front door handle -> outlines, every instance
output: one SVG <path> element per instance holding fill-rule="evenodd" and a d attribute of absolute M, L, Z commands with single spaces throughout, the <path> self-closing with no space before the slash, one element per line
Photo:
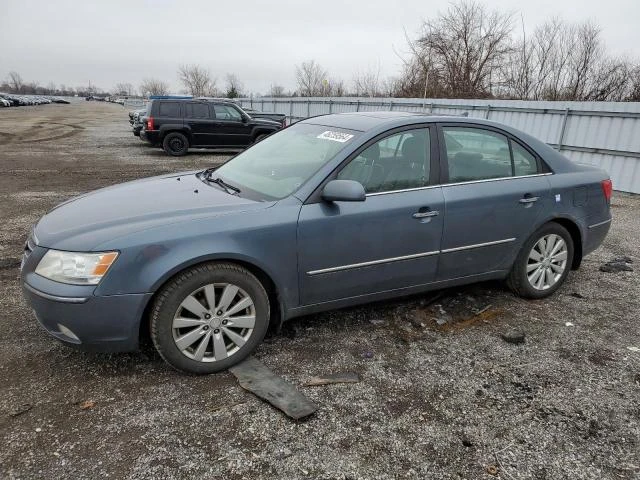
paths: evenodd
<path fill-rule="evenodd" d="M 525 194 L 524 197 L 519 200 L 519 203 L 524 204 L 530 204 L 535 202 L 539 200 L 539 197 L 535 196 L 531 196 L 530 194 Z"/>
<path fill-rule="evenodd" d="M 412 217 L 418 219 L 432 217 L 439 215 L 439 211 L 431 210 L 426 210 L 420 209 L 420 211 L 413 213 Z"/>

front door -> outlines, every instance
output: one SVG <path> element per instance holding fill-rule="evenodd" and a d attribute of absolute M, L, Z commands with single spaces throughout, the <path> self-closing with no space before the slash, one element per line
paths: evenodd
<path fill-rule="evenodd" d="M 508 269 L 542 213 L 552 205 L 549 184 L 540 159 L 516 141 L 499 131 L 480 127 L 443 125 L 440 132 L 445 183 L 443 187 L 446 214 L 442 241 L 438 279 L 445 280 L 494 271 Z"/>
<path fill-rule="evenodd" d="M 435 279 L 443 225 L 444 205 L 441 187 L 430 185 L 431 159 L 432 155 L 430 128 L 408 129 L 390 134 L 361 151 L 337 173 L 337 178 L 355 180 L 363 184 L 367 194 L 365 202 L 323 202 L 305 204 L 301 210 L 298 227 L 298 266 L 302 305 L 308 305 L 429 283 Z"/>
<path fill-rule="evenodd" d="M 243 147 L 248 145 L 252 142 L 251 133 L 252 127 L 245 122 L 242 115 L 239 110 L 230 105 L 218 104 L 213 105 L 215 113 L 217 127 L 216 128 L 215 139 L 216 145 L 230 147 Z"/>

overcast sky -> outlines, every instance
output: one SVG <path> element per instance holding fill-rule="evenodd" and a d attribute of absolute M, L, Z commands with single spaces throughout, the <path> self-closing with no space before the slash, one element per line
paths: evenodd
<path fill-rule="evenodd" d="M 247 91 L 266 92 L 272 83 L 295 89 L 295 65 L 312 58 L 327 69 L 332 77 L 343 78 L 349 85 L 356 71 L 380 67 L 382 77 L 399 72 L 400 62 L 394 51 L 407 51 L 403 28 L 412 35 L 418 30 L 423 20 L 448 7 L 448 0 L 315 0 L 282 0 L 267 2 L 254 0 L 218 1 L 126 0 L 93 1 L 0 0 L 0 79 L 4 79 L 10 70 L 18 71 L 26 82 L 35 80 L 44 85 L 53 82 L 70 86 L 85 86 L 89 83 L 107 90 L 119 82 L 129 82 L 137 86 L 144 77 L 156 77 L 169 82 L 175 92 L 180 89 L 175 73 L 180 64 L 196 63 L 209 68 L 221 88 L 226 73 L 237 73 Z M 514 12 L 519 23 L 521 13 L 528 31 L 553 15 L 572 21 L 594 20 L 602 27 L 604 41 L 611 52 L 640 58 L 640 0 L 485 0 L 484 4 L 491 8 Z"/>

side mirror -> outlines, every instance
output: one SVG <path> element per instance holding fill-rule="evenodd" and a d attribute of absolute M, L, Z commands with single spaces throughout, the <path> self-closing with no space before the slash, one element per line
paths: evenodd
<path fill-rule="evenodd" d="M 365 191 L 363 185 L 357 181 L 349 180 L 332 180 L 325 185 L 322 192 L 322 196 L 323 200 L 330 202 L 342 201 L 355 202 L 365 201 L 366 197 Z"/>
<path fill-rule="evenodd" d="M 249 119 L 249 117 L 245 115 L 242 115 L 242 123 L 248 123 Z"/>

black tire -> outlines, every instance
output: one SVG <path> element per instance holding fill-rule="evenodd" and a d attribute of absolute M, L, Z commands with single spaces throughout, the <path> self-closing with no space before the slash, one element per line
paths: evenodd
<path fill-rule="evenodd" d="M 179 132 L 171 132 L 166 135 L 163 140 L 163 150 L 168 154 L 172 156 L 183 156 L 187 154 L 189 146 L 189 142 L 186 136 Z"/>
<path fill-rule="evenodd" d="M 256 144 L 263 140 L 270 135 L 268 134 L 263 134 L 265 133 L 257 135 L 253 143 Z"/>
<path fill-rule="evenodd" d="M 153 343 L 160 356 L 171 366 L 179 371 L 196 374 L 209 374 L 224 370 L 245 359 L 262 341 L 267 331 L 270 319 L 270 306 L 268 296 L 263 286 L 255 276 L 244 268 L 232 263 L 220 263 L 212 262 L 191 268 L 179 274 L 167 283 L 157 294 L 150 313 L 150 330 Z M 254 304 L 255 324 L 253 330 L 244 344 L 234 353 L 223 359 L 205 362 L 190 358 L 179 349 L 174 340 L 173 325 L 174 318 L 183 301 L 196 290 L 212 283 L 228 283 L 238 287 L 249 295 Z M 206 347 L 213 349 L 213 344 Z M 216 331 L 212 329 L 211 336 Z M 213 356 L 213 351 L 207 353 Z"/>
<path fill-rule="evenodd" d="M 537 299 L 548 297 L 557 291 L 567 278 L 568 274 L 571 269 L 574 251 L 574 246 L 572 238 L 568 231 L 558 223 L 551 222 L 544 225 L 534 232 L 524 244 L 521 249 L 514 263 L 507 279 L 507 284 L 512 291 L 517 295 L 524 298 Z M 567 252 L 567 260 L 563 271 L 559 279 L 553 285 L 548 288 L 541 290 L 534 288 L 529 281 L 526 270 L 529 263 L 529 255 L 535 245 L 545 236 L 552 234 L 560 236 L 565 241 Z"/>

